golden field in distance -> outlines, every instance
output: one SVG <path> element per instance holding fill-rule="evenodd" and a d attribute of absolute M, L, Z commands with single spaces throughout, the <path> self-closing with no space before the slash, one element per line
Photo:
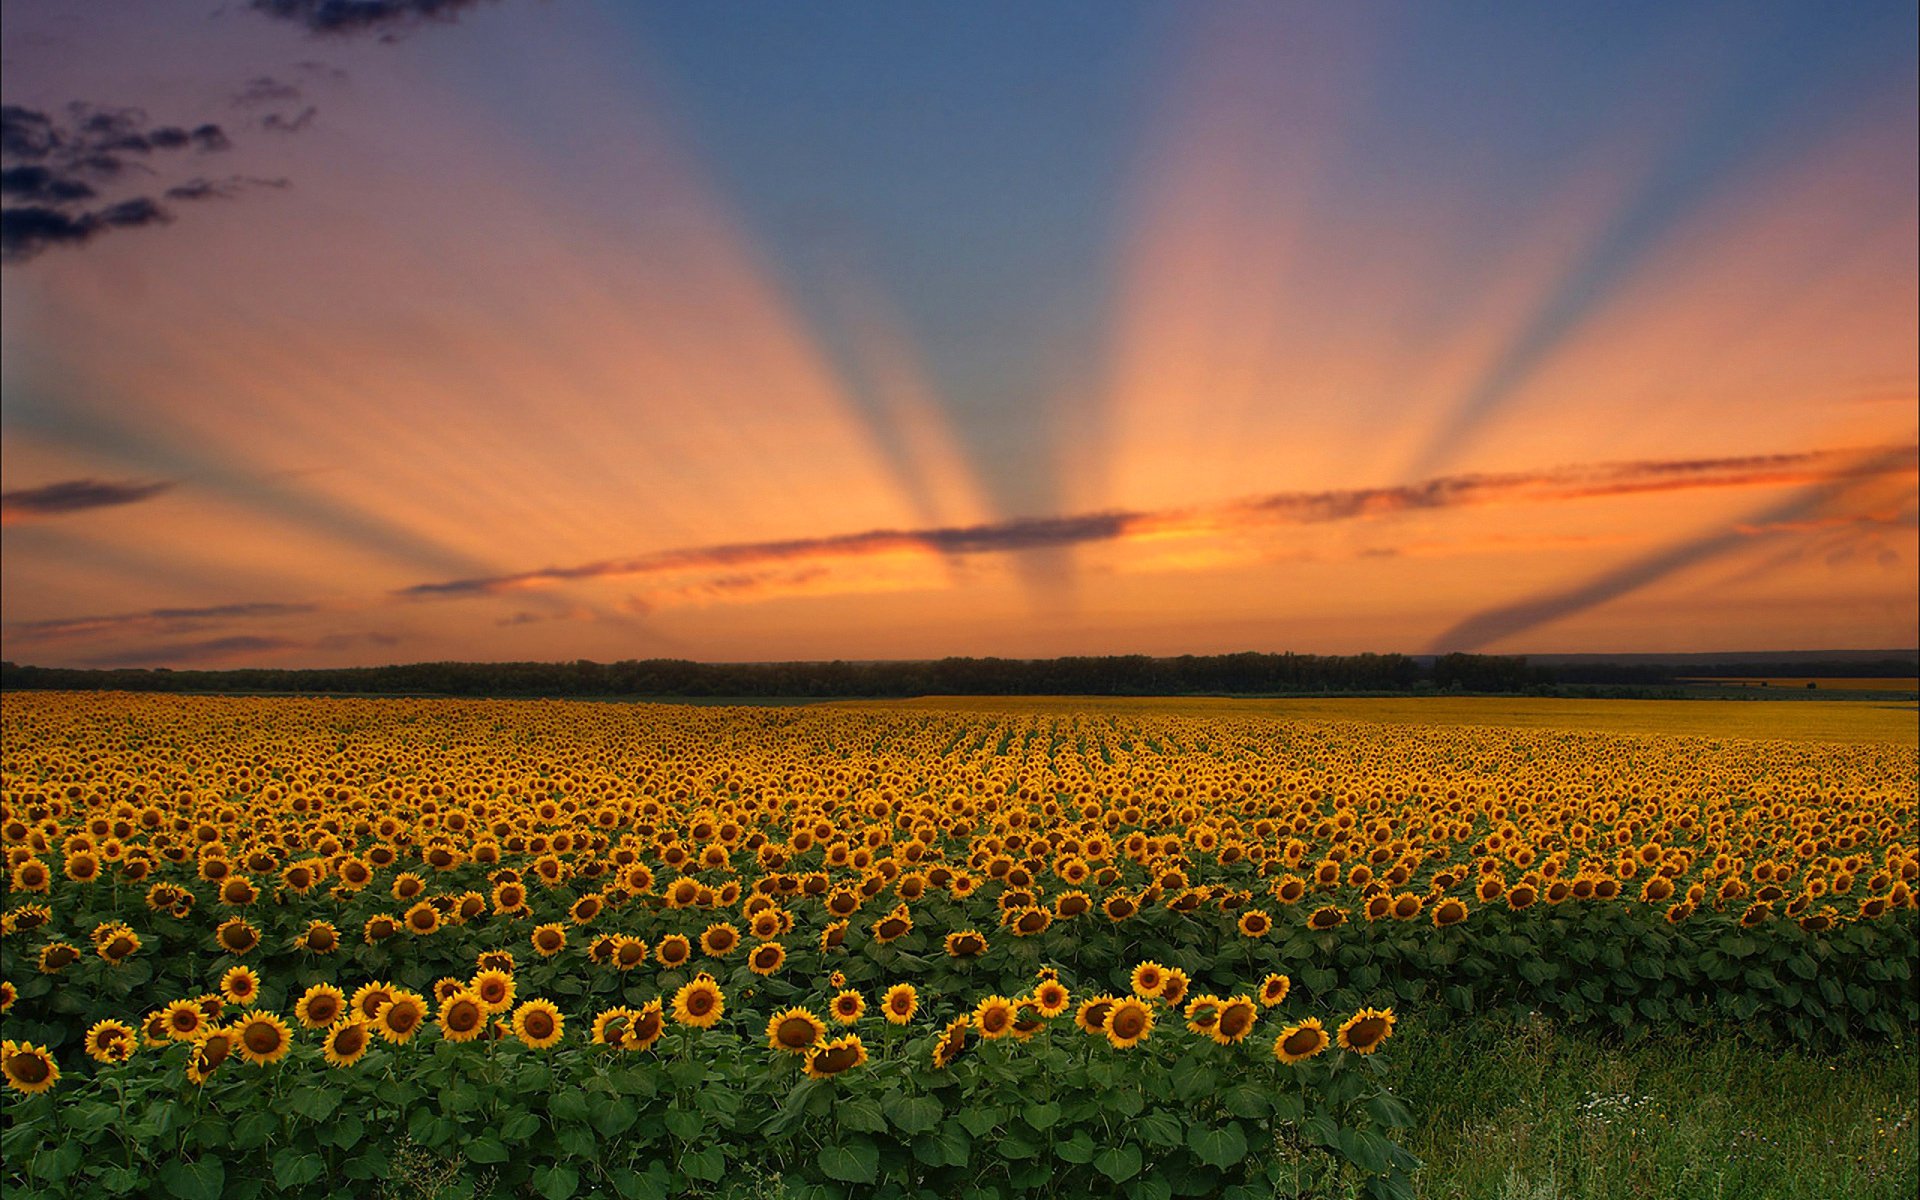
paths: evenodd
<path fill-rule="evenodd" d="M 1797 741 L 1920 745 L 1920 705 L 1899 702 L 1833 701 L 1754 702 L 1750 701 L 1573 699 L 1469 696 L 1352 698 L 1074 697 L 937 696 L 890 702 L 837 702 L 828 706 L 861 709 L 911 709 L 965 713 L 1069 713 L 1348 722 L 1402 726 L 1473 726 L 1576 730 L 1599 733 Z"/>

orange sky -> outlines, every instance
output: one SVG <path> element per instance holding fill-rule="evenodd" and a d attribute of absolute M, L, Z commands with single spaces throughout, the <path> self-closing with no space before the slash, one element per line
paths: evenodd
<path fill-rule="evenodd" d="M 926 242 L 924 264 L 879 236 L 814 272 L 763 215 L 752 138 L 727 143 L 684 78 L 692 48 L 588 14 L 506 5 L 399 42 L 325 42 L 326 80 L 304 84 L 325 118 L 295 136 L 235 138 L 233 171 L 292 183 L 179 211 L 172 222 L 10 261 L 4 271 L 4 636 L 9 660 L 54 665 L 330 665 L 442 659 L 781 659 L 1269 651 L 1668 651 L 1912 646 L 1919 605 L 1916 198 L 1911 59 L 1872 86 L 1797 79 L 1819 105 L 1724 118 L 1750 76 L 1737 60 L 1638 92 L 1633 71 L 1588 81 L 1608 114 L 1537 162 L 1496 95 L 1414 122 L 1426 97 L 1393 91 L 1413 42 L 1391 22 L 1304 9 L 1230 9 L 1180 32 L 1133 85 L 1143 115 L 1115 132 L 1113 205 L 1090 237 L 1099 272 L 1060 284 L 1088 314 L 1082 340 L 1056 338 L 1039 304 L 1028 341 L 968 340 L 911 281 L 971 269 L 966 247 Z M 213 103 L 212 63 L 254 55 L 266 68 L 309 50 L 282 29 L 214 23 L 127 86 L 150 112 Z M 29 73 L 9 105 L 106 93 L 117 77 L 74 56 Z M 1690 36 L 1647 33 L 1640 63 L 1688 61 Z M 103 30 L 105 62 L 129 61 L 151 28 Z M 538 91 L 539 111 L 520 117 L 506 103 Z"/>

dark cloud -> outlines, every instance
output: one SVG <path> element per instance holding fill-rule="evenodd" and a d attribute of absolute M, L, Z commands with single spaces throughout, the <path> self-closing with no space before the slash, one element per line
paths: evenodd
<path fill-rule="evenodd" d="M 169 482 L 113 482 L 83 479 L 0 493 L 0 522 L 6 523 L 71 514 L 99 508 L 132 504 L 154 497 L 174 486 Z"/>
<path fill-rule="evenodd" d="M 34 159 L 44 158 L 52 152 L 58 141 L 51 119 L 44 113 L 13 105 L 2 105 L 0 109 L 0 154 L 7 158 Z"/>
<path fill-rule="evenodd" d="M 956 556 L 1035 551 L 1114 541 L 1130 535 L 1186 531 L 1230 536 L 1273 525 L 1304 525 L 1387 516 L 1401 512 L 1510 503 L 1539 503 L 1709 488 L 1792 485 L 1881 475 L 1911 468 L 1915 447 L 1895 447 L 1867 456 L 1830 451 L 1707 459 L 1642 461 L 1561 467 L 1542 471 L 1448 476 L 1392 487 L 1267 494 L 1215 505 L 1147 511 L 1114 511 L 1045 518 L 1025 518 L 958 527 L 872 530 L 840 535 L 683 548 L 629 558 L 411 586 L 395 593 L 404 598 L 429 599 L 500 593 L 533 586 L 609 577 L 640 577 L 692 570 L 732 571 L 784 563 L 855 558 L 905 550 Z"/>
<path fill-rule="evenodd" d="M 53 619 L 15 624 L 7 627 L 10 635 L 37 641 L 46 641 L 139 631 L 166 634 L 179 634 L 199 631 L 214 623 L 298 615 L 317 611 L 318 606 L 310 603 L 243 602 L 220 605 L 192 607 L 164 607 L 134 612 Z"/>
<path fill-rule="evenodd" d="M 300 100 L 303 94 L 298 86 L 269 76 L 261 75 L 248 80 L 233 96 L 233 103 L 244 106 L 255 106 L 290 102 Z"/>
<path fill-rule="evenodd" d="M 390 38 L 425 21 L 451 21 L 467 10 L 477 6 L 482 0 L 251 0 L 251 7 L 269 16 L 298 23 L 315 33 L 335 35 L 374 33 Z"/>
<path fill-rule="evenodd" d="M 1809 523 L 1824 524 L 1835 519 L 1825 510 L 1865 478 L 1914 471 L 1916 448 L 1896 447 L 1861 456 L 1851 469 L 1838 470 L 1807 484 L 1786 499 L 1729 528 L 1690 538 L 1601 574 L 1574 588 L 1542 594 L 1477 613 L 1456 624 L 1439 638 L 1432 649 L 1437 653 L 1474 650 L 1589 610 L 1648 587 L 1692 567 L 1713 561 L 1751 544 L 1753 538 L 1804 529 Z"/>
<path fill-rule="evenodd" d="M 305 128 L 317 117 L 318 109 L 314 106 L 307 106 L 291 116 L 277 112 L 266 114 L 260 121 L 261 128 L 275 132 L 288 133 L 297 132 Z"/>
<path fill-rule="evenodd" d="M 47 167 L 39 165 L 21 165 L 0 170 L 0 194 L 40 204 L 69 204 L 93 198 L 97 193 L 93 187 L 83 181 L 60 178 Z"/>
<path fill-rule="evenodd" d="M 82 661 L 83 665 L 94 667 L 129 667 L 162 664 L 182 664 L 230 659 L 243 656 L 270 654 L 305 648 L 307 644 L 295 639 L 268 636 L 237 635 L 187 642 L 165 643 L 116 652 Z"/>
<path fill-rule="evenodd" d="M 101 190 L 130 173 L 155 175 L 155 161 L 175 153 L 211 154 L 228 150 L 232 143 L 221 126 L 209 122 L 196 126 L 152 125 L 143 109 L 107 108 L 78 103 L 68 105 L 64 117 L 9 104 L 0 120 L 0 192 L 11 203 L 0 211 L 0 262 L 23 262 L 52 247 L 83 245 L 106 231 L 164 224 L 171 216 L 157 198 L 126 195 L 102 204 Z M 161 200 L 188 201 L 231 195 L 244 182 L 237 179 L 221 185 L 196 177 L 163 190 Z"/>

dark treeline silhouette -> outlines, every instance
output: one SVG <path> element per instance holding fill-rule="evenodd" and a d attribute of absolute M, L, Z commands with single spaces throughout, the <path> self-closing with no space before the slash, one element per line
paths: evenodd
<path fill-rule="evenodd" d="M 1113 695 L 1441 693 L 1680 695 L 1680 678 L 1702 676 L 1913 676 L 1914 661 L 1895 657 L 1878 662 L 1622 664 L 1593 663 L 1540 665 L 1521 657 L 1457 654 L 1428 658 L 1395 654 L 1327 655 L 1242 653 L 1162 658 L 1141 655 L 1044 659 L 950 658 L 932 661 L 732 663 L 657 660 L 492 663 L 436 662 L 357 668 L 196 670 L 51 668 L 0 663 L 0 687 L 14 689 L 113 690 L 165 692 L 393 693 L 475 696 L 640 696 L 706 698 L 904 697 L 922 695 Z"/>

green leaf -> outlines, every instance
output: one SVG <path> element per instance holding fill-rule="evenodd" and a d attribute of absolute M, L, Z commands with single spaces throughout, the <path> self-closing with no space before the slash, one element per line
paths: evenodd
<path fill-rule="evenodd" d="M 1060 1120 L 1061 1112 L 1059 1105 L 1050 1102 L 1027 1105 L 1022 1111 L 1022 1115 L 1026 1122 L 1034 1128 L 1043 1131 L 1051 1127 Z"/>
<path fill-rule="evenodd" d="M 683 1141 L 693 1141 L 700 1136 L 704 1128 L 704 1121 L 700 1114 L 685 1109 L 671 1108 L 665 1113 L 665 1123 L 670 1133 Z"/>
<path fill-rule="evenodd" d="M 1133 1122 L 1133 1128 L 1148 1145 L 1165 1148 L 1181 1145 L 1184 1140 L 1184 1122 L 1168 1111 L 1156 1110 L 1140 1117 Z"/>
<path fill-rule="evenodd" d="M 279 1118 L 274 1112 L 256 1111 L 247 1114 L 238 1119 L 233 1126 L 233 1146 L 237 1149 L 248 1150 L 264 1146 L 269 1139 L 279 1128 Z"/>
<path fill-rule="evenodd" d="M 847 1183 L 872 1183 L 878 1175 L 879 1148 L 867 1137 L 855 1137 L 847 1142 L 824 1147 L 818 1157 L 818 1166 L 828 1178 Z"/>
<path fill-rule="evenodd" d="M 499 1129 L 499 1134 L 502 1140 L 510 1144 L 524 1141 L 533 1136 L 540 1129 L 540 1118 L 528 1110 L 517 1110 L 502 1119 Z"/>
<path fill-rule="evenodd" d="M 579 1182 L 577 1171 L 570 1167 L 557 1164 L 536 1169 L 533 1174 L 533 1183 L 536 1190 L 548 1200 L 567 1200 L 577 1191 Z"/>
<path fill-rule="evenodd" d="M 1223 1169 L 1241 1161 L 1247 1154 L 1247 1142 L 1237 1122 L 1230 1122 L 1219 1128 L 1196 1126 L 1190 1129 L 1187 1136 L 1187 1145 L 1200 1160 L 1208 1165 Z"/>
<path fill-rule="evenodd" d="M 1265 1092 L 1251 1084 L 1240 1084 L 1221 1092 L 1220 1099 L 1221 1106 L 1235 1116 L 1251 1119 L 1260 1119 L 1270 1112 L 1270 1102 Z"/>
<path fill-rule="evenodd" d="M 299 1187 L 317 1180 L 324 1172 L 324 1164 L 318 1155 L 308 1153 L 299 1155 L 287 1154 L 275 1156 L 273 1169 L 276 1185 L 283 1190 Z"/>
<path fill-rule="evenodd" d="M 1386 1128 L 1395 1129 L 1411 1128 L 1416 1124 L 1413 1115 L 1404 1103 L 1390 1093 L 1380 1093 L 1367 1101 L 1366 1110 L 1378 1124 Z"/>
<path fill-rule="evenodd" d="M 1094 1156 L 1093 1167 L 1115 1183 L 1122 1183 L 1139 1173 L 1142 1163 L 1141 1152 L 1137 1147 L 1127 1144 L 1121 1146 L 1102 1149 Z"/>
<path fill-rule="evenodd" d="M 218 1200 L 224 1190 L 225 1176 L 223 1163 L 216 1159 L 205 1159 L 189 1163 L 177 1159 L 164 1165 L 159 1173 L 160 1180 L 170 1194 L 182 1200 Z"/>
<path fill-rule="evenodd" d="M 491 1135 L 483 1135 L 464 1145 L 463 1152 L 467 1160 L 484 1165 L 508 1161 L 510 1153 L 503 1143 Z"/>
<path fill-rule="evenodd" d="M 549 1102 L 549 1113 L 555 1120 L 584 1121 L 588 1115 L 588 1103 L 584 1093 L 577 1090 L 567 1090 L 554 1095 Z"/>
<path fill-rule="evenodd" d="M 857 1132 L 877 1133 L 886 1131 L 887 1124 L 877 1104 L 869 1100 L 857 1100 L 836 1106 L 834 1110 L 835 1120 L 841 1128 Z"/>
<path fill-rule="evenodd" d="M 1076 1164 L 1085 1164 L 1091 1162 L 1097 1149 L 1091 1138 L 1085 1130 L 1076 1130 L 1072 1137 L 1054 1147 L 1054 1155 L 1063 1161 Z"/>
<path fill-rule="evenodd" d="M 296 1114 L 310 1121 L 323 1121 L 332 1115 L 340 1102 L 341 1093 L 338 1089 L 314 1087 L 303 1087 L 296 1090 L 288 1097 L 287 1107 Z"/>
<path fill-rule="evenodd" d="M 725 1156 L 720 1147 L 710 1145 L 699 1150 L 684 1155 L 681 1161 L 681 1170 L 691 1178 L 706 1182 L 716 1182 L 724 1176 L 726 1168 Z"/>
<path fill-rule="evenodd" d="M 926 1132 L 939 1124 L 944 1114 L 944 1110 L 939 1102 L 931 1097 L 920 1096 L 899 1099 L 887 1107 L 886 1116 L 903 1132 L 910 1135 Z"/>
<path fill-rule="evenodd" d="M 638 1110 L 634 1107 L 614 1099 L 601 1104 L 593 1111 L 591 1119 L 594 1128 L 603 1138 L 612 1139 L 623 1133 L 633 1125 L 638 1117 Z"/>

